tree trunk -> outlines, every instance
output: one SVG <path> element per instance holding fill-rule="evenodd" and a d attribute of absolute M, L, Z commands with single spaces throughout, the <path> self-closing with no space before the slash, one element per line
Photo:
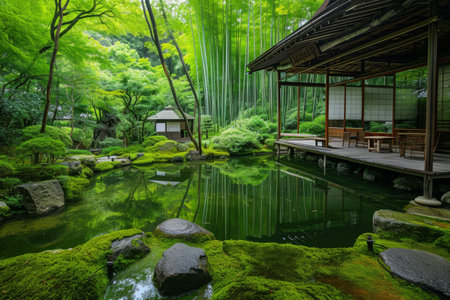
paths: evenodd
<path fill-rule="evenodd" d="M 46 89 L 46 102 L 45 104 L 42 125 L 40 130 L 41 134 L 45 132 L 49 109 L 51 97 L 51 90 L 53 79 L 54 67 L 58 50 L 58 45 L 59 41 L 63 18 L 64 14 L 63 13 L 67 6 L 70 0 L 67 0 L 63 8 L 61 5 L 61 0 L 55 0 L 55 5 L 57 6 L 55 9 L 55 14 L 59 12 L 59 17 L 57 29 L 53 42 L 54 42 L 54 46 L 51 58 L 50 65 L 49 76 Z"/>
<path fill-rule="evenodd" d="M 147 12 L 148 12 L 151 20 L 152 28 L 149 28 L 150 31 L 153 32 L 155 46 L 157 47 L 158 52 L 161 63 L 165 74 L 169 83 L 172 94 L 177 107 L 181 114 L 184 120 L 187 125 L 189 124 L 185 114 L 179 102 L 174 85 L 173 84 L 172 79 L 169 73 L 168 73 L 161 47 L 158 35 L 156 22 L 154 17 L 152 8 L 149 0 L 145 0 L 147 8 Z M 188 125 L 187 127 L 188 134 L 196 149 L 200 152 L 197 142 L 194 138 L 191 129 Z M 146 13 L 144 10 L 144 14 Z"/>

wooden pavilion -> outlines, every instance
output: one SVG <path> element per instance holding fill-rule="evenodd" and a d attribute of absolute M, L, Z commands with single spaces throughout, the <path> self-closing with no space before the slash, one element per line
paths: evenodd
<path fill-rule="evenodd" d="M 428 199 L 432 197 L 433 178 L 450 178 L 450 160 L 441 159 L 438 171 L 434 170 L 434 152 L 438 149 L 446 150 L 450 141 L 450 0 L 371 0 L 326 0 L 312 19 L 250 63 L 248 67 L 251 73 L 261 70 L 276 71 L 278 75 L 278 144 L 362 163 L 424 177 L 424 197 Z M 318 87 L 325 88 L 325 112 L 326 118 L 324 143 L 327 148 L 320 149 L 300 146 L 281 139 L 281 90 L 287 87 Z M 358 159 L 355 153 L 333 153 L 328 147 L 331 136 L 345 136 L 346 132 L 361 135 L 389 136 L 394 140 L 402 133 L 422 135 L 424 156 L 422 167 L 418 169 L 416 161 L 403 160 L 400 164 L 398 158 L 388 165 L 385 160 L 377 161 L 376 155 L 385 153 L 370 153 L 371 158 Z M 426 98 L 422 118 L 418 111 L 417 94 L 414 102 L 411 93 L 397 86 L 396 75 L 401 72 L 424 67 L 427 74 L 426 85 L 420 96 Z M 370 133 L 367 126 L 367 122 L 379 122 L 391 129 L 385 133 Z M 301 74 L 322 74 L 325 83 L 301 82 Z M 413 117 L 423 119 L 422 125 L 405 130 L 404 123 Z M 373 84 L 380 77 L 384 78 L 383 84 Z M 298 91 L 298 104 L 300 95 Z"/>
<path fill-rule="evenodd" d="M 157 134 L 166 136 L 169 139 L 179 141 L 186 139 L 188 136 L 187 130 L 188 126 L 193 130 L 193 123 L 195 119 L 194 117 L 185 113 L 188 121 L 187 125 L 181 114 L 177 109 L 171 106 L 168 106 L 163 110 L 154 115 L 147 119 L 155 122 L 155 130 Z"/>

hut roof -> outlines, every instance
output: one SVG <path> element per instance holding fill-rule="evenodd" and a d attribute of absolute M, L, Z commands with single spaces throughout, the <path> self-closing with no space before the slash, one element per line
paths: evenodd
<path fill-rule="evenodd" d="M 184 120 L 179 110 L 171 106 L 168 106 L 163 110 L 154 115 L 149 117 L 148 119 L 151 120 L 156 120 L 175 121 L 184 121 Z M 185 114 L 188 120 L 193 120 L 196 118 L 186 113 Z"/>
<path fill-rule="evenodd" d="M 248 66 L 250 72 L 254 72 L 262 69 L 275 70 L 291 73 L 325 73 L 328 69 L 331 75 L 336 75 L 356 77 L 405 68 L 412 68 L 426 64 L 427 52 L 427 34 L 428 24 L 438 23 L 439 50 L 438 55 L 439 59 L 446 59 L 450 57 L 450 28 L 449 24 L 450 16 L 450 0 L 436 0 L 438 7 L 436 17 L 430 17 L 430 1 L 408 0 L 326 0 L 311 20 L 296 30 L 253 61 Z"/>

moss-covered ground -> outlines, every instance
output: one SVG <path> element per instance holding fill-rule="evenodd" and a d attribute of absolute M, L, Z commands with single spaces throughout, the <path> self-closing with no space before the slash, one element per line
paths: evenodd
<path fill-rule="evenodd" d="M 177 242 L 182 242 L 195 247 L 203 248 L 208 255 L 209 267 L 212 277 L 213 299 L 405 299 L 439 299 L 438 297 L 400 279 L 392 277 L 388 271 L 379 263 L 377 253 L 388 247 L 399 247 L 419 249 L 435 253 L 449 259 L 450 253 L 442 245 L 430 243 L 420 243 L 409 239 L 399 240 L 385 239 L 375 234 L 375 252 L 368 252 L 366 242 L 367 234 L 360 236 L 352 248 L 314 248 L 285 244 L 232 241 L 205 240 L 191 241 L 158 237 L 150 233 L 145 241 L 151 248 L 150 268 L 154 267 L 164 251 Z M 105 266 L 111 243 L 115 239 L 136 234 L 138 230 L 131 229 L 97 237 L 82 245 L 69 250 L 57 250 L 19 256 L 0 261 L 0 277 L 1 295 L 7 299 L 63 299 L 101 298 L 108 284 Z"/>

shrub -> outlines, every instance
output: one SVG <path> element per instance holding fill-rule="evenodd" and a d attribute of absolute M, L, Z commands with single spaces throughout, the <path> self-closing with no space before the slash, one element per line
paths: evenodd
<path fill-rule="evenodd" d="M 4 178 L 0 178 L 0 185 L 3 190 L 4 190 L 8 193 L 12 191 L 13 190 L 15 186 L 19 185 L 21 182 L 21 180 L 17 178 L 6 177 Z"/>
<path fill-rule="evenodd" d="M 25 209 L 24 205 L 23 196 L 19 194 L 15 195 L 4 196 L 4 201 L 11 210 L 16 211 L 17 211 L 19 215 L 21 211 L 22 213 Z"/>
<path fill-rule="evenodd" d="M 250 152 L 256 149 L 260 149 L 261 145 L 257 139 L 254 133 L 246 130 L 241 130 L 234 128 L 225 130 L 220 136 L 215 136 L 212 140 L 215 145 L 220 148 L 225 149 L 231 154 L 241 154 Z"/>
<path fill-rule="evenodd" d="M 164 136 L 156 135 L 154 136 L 150 136 L 145 138 L 142 144 L 145 148 L 155 145 L 157 142 L 169 140 Z"/>
<path fill-rule="evenodd" d="M 39 137 L 28 140 L 23 143 L 17 148 L 17 152 L 19 153 L 19 157 L 24 158 L 30 158 L 33 164 L 37 164 L 41 162 L 45 158 L 47 158 L 47 162 L 52 163 L 54 162 L 56 158 L 63 157 L 65 154 L 65 148 L 64 144 L 60 140 L 56 140 L 48 137 Z"/>
<path fill-rule="evenodd" d="M 71 200 L 78 199 L 80 198 L 82 193 L 89 185 L 89 180 L 81 177 L 63 176 L 56 177 L 60 183 L 63 190 L 64 190 L 65 198 L 67 200 Z"/>
<path fill-rule="evenodd" d="M 312 122 L 305 122 L 301 124 L 300 125 L 300 132 L 305 133 L 315 134 L 319 135 L 323 135 L 325 131 L 325 116 L 319 116 Z"/>
<path fill-rule="evenodd" d="M 119 155 L 117 156 L 123 155 L 127 153 L 133 153 L 144 152 L 145 150 L 145 148 L 141 145 L 133 145 L 128 147 L 117 149 L 116 149 L 110 152 L 109 155 Z"/>
<path fill-rule="evenodd" d="M 112 147 L 107 147 L 102 149 L 101 154 L 104 155 L 109 155 L 112 151 L 117 150 L 119 150 L 123 148 L 120 146 L 110 146 Z"/>
<path fill-rule="evenodd" d="M 92 153 L 90 151 L 86 150 L 72 149 L 68 149 L 70 150 L 66 150 L 66 156 L 69 155 L 92 155 Z"/>
<path fill-rule="evenodd" d="M 5 177 L 10 175 L 14 173 L 15 168 L 13 163 L 11 161 L 7 161 L 10 160 L 5 156 L 0 156 L 0 177 Z"/>
<path fill-rule="evenodd" d="M 93 136 L 93 131 L 91 128 L 87 127 L 81 128 L 75 128 L 77 127 L 73 128 L 72 138 L 73 144 L 78 145 L 76 146 L 81 145 L 85 148 L 87 149 L 91 145 Z M 72 127 L 62 127 L 61 129 L 70 136 L 71 128 Z"/>
<path fill-rule="evenodd" d="M 93 170 L 88 167 L 83 167 L 82 171 L 82 175 L 86 177 L 86 178 L 90 178 L 92 177 L 94 173 L 93 174 Z"/>
<path fill-rule="evenodd" d="M 264 143 L 269 149 L 274 150 L 275 150 L 275 139 L 273 138 L 270 138 L 266 139 Z"/>
<path fill-rule="evenodd" d="M 17 176 L 25 182 L 30 181 L 38 181 L 43 180 L 52 179 L 58 176 L 64 175 L 68 175 L 68 167 L 63 165 L 49 165 L 47 166 L 36 165 L 32 166 L 24 166 L 18 169 Z"/>
<path fill-rule="evenodd" d="M 73 146 L 72 145 L 72 141 L 69 135 L 63 130 L 59 128 L 51 126 L 46 126 L 46 130 L 44 133 L 40 133 L 40 130 L 41 126 L 39 125 L 33 125 L 28 127 L 27 127 L 22 130 L 23 134 L 23 138 L 25 141 L 27 140 L 36 138 L 41 137 L 48 137 L 52 139 L 60 141 L 67 147 Z"/>
<path fill-rule="evenodd" d="M 123 147 L 123 141 L 119 139 L 108 137 L 106 139 L 100 142 L 100 147 L 103 148 L 113 147 L 114 146 L 119 147 Z"/>

